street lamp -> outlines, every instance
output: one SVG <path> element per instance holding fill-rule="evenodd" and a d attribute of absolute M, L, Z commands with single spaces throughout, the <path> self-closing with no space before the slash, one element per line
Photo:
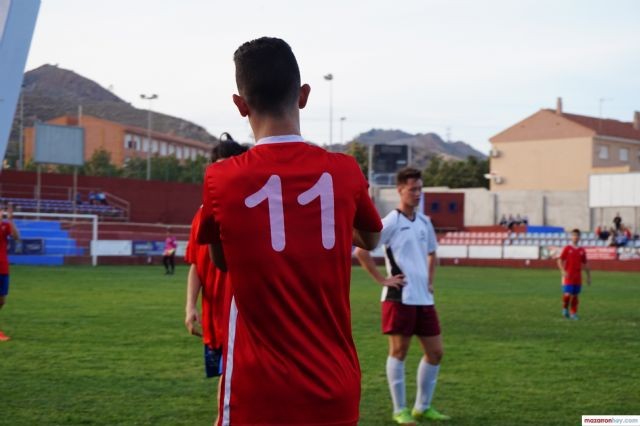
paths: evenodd
<path fill-rule="evenodd" d="M 332 143 L 332 122 L 333 114 L 332 107 L 333 109 L 332 91 L 332 87 L 333 75 L 330 73 L 326 75 L 325 74 L 324 79 L 329 82 L 330 95 L 329 104 L 329 147 L 331 147 Z"/>
<path fill-rule="evenodd" d="M 147 135 L 147 161 L 146 176 L 146 180 L 150 180 L 151 176 L 151 157 L 152 143 L 151 139 L 152 121 L 152 116 L 151 101 L 157 99 L 159 95 L 155 94 L 149 95 L 141 94 L 140 98 L 148 101 L 148 112 Z"/>
<path fill-rule="evenodd" d="M 344 117 L 340 117 L 340 144 L 342 144 L 344 143 L 343 136 L 343 126 L 344 122 L 346 119 L 346 117 L 342 116 Z"/>

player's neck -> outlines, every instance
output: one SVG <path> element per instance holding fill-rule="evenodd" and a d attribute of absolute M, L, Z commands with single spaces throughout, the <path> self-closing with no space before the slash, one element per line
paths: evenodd
<path fill-rule="evenodd" d="M 416 207 L 400 204 L 397 208 L 404 216 L 412 220 L 414 219 L 416 210 Z"/>
<path fill-rule="evenodd" d="M 299 114 L 295 114 L 296 116 L 289 115 L 281 118 L 276 118 L 255 114 L 249 117 L 250 124 L 256 141 L 266 137 L 286 135 L 301 135 L 300 131 Z"/>

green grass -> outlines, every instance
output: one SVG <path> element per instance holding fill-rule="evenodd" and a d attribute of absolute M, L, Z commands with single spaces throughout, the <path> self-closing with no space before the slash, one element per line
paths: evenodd
<path fill-rule="evenodd" d="M 103 425 L 210 425 L 215 415 L 216 380 L 204 380 L 200 341 L 188 335 L 182 324 L 186 269 L 179 267 L 175 276 L 164 276 L 160 267 L 73 267 L 53 268 L 13 267 L 8 303 L 0 313 L 0 328 L 13 337 L 10 342 L 0 343 L 0 425 L 98 424 Z M 594 272 L 594 285 L 582 292 L 581 321 L 573 322 L 561 318 L 559 275 L 553 271 L 450 267 L 438 269 L 436 295 L 445 344 L 445 353 L 434 404 L 439 410 L 454 417 L 450 425 L 578 425 L 582 414 L 640 414 L 640 281 L 638 274 Z M 384 369 L 388 343 L 379 331 L 379 290 L 358 267 L 354 272 L 352 296 L 354 331 L 363 372 L 362 425 L 389 425 L 391 410 Z M 407 360 L 409 404 L 415 395 L 415 372 L 420 355 L 416 341 Z"/>

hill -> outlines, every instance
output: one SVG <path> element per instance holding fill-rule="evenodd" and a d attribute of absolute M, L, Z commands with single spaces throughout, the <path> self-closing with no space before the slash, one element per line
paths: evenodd
<path fill-rule="evenodd" d="M 480 159 L 484 159 L 488 157 L 468 144 L 462 141 L 446 142 L 436 133 L 417 134 L 413 135 L 400 130 L 392 130 L 372 129 L 355 137 L 353 141 L 367 146 L 375 144 L 405 145 L 411 146 L 412 158 L 412 163 L 419 168 L 424 168 L 428 164 L 429 160 L 435 156 L 439 156 L 447 160 L 465 160 L 470 156 Z"/>
<path fill-rule="evenodd" d="M 95 82 L 70 70 L 47 64 L 27 72 L 24 76 L 23 87 L 25 127 L 32 126 L 35 120 L 45 121 L 66 114 L 76 115 L 81 104 L 83 113 L 129 125 L 145 128 L 147 124 L 147 110 L 135 108 L 130 104 Z M 154 111 L 154 130 L 204 142 L 213 142 L 216 138 L 209 134 L 203 127 L 183 119 Z M 16 141 L 18 132 L 19 119 L 15 119 L 11 139 Z"/>

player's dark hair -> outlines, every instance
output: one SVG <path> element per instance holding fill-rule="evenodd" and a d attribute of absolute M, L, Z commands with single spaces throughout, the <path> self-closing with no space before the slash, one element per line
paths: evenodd
<path fill-rule="evenodd" d="M 211 162 L 214 163 L 219 160 L 228 158 L 239 155 L 247 151 L 247 147 L 241 145 L 235 141 L 227 134 L 230 139 L 226 140 L 221 140 L 212 148 L 211 155 Z"/>
<path fill-rule="evenodd" d="M 259 113 L 277 117 L 283 116 L 298 100 L 301 79 L 298 64 L 290 46 L 284 41 L 277 38 L 263 37 L 242 44 L 234 53 L 234 61 L 236 69 L 236 81 L 239 93 L 245 100 L 250 107 Z"/>
<path fill-rule="evenodd" d="M 578 229 L 576 228 L 572 230 L 571 233 L 574 234 L 581 235 L 581 231 Z"/>
<path fill-rule="evenodd" d="M 419 170 L 411 167 L 405 167 L 397 172 L 396 181 L 397 185 L 403 185 L 407 183 L 409 179 L 421 179 L 422 175 Z"/>

